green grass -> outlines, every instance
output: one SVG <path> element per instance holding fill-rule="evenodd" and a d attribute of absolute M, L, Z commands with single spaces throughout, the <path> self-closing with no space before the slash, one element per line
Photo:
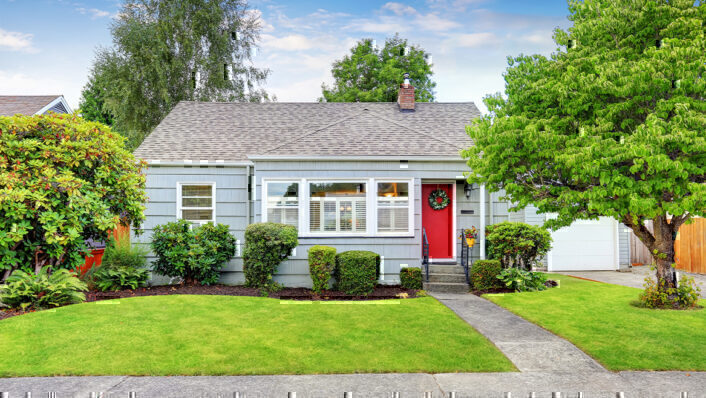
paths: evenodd
<path fill-rule="evenodd" d="M 640 289 L 587 281 L 560 275 L 550 275 L 551 279 L 560 280 L 560 287 L 541 292 L 517 293 L 501 295 L 485 295 L 484 297 L 570 341 L 611 370 L 706 370 L 706 357 L 704 349 L 706 345 L 706 310 L 656 310 L 636 307 L 630 304 L 637 300 Z M 702 299 L 700 305 L 706 304 Z"/>
<path fill-rule="evenodd" d="M 297 302 L 251 297 L 171 295 L 132 298 L 74 305 L 20 316 L 0 321 L 0 352 L 6 360 L 0 361 L 0 376 L 101 375 L 202 375 L 294 374 L 376 372 L 491 372 L 516 370 L 494 345 L 433 298 L 356 302 Z"/>

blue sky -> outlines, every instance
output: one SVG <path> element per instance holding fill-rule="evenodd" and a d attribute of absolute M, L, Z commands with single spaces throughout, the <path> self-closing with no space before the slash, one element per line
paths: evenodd
<path fill-rule="evenodd" d="M 344 55 L 360 38 L 374 38 L 379 43 L 398 32 L 415 44 L 420 45 L 432 54 L 438 101 L 475 101 L 479 106 L 484 95 L 504 90 L 502 76 L 508 55 L 537 53 L 550 54 L 556 47 L 551 39 L 554 27 L 569 27 L 566 0 L 546 0 L 538 1 L 516 0 L 318 1 L 251 0 L 250 7 L 261 19 L 262 27 L 260 48 L 254 60 L 257 65 L 270 68 L 272 73 L 265 87 L 281 101 L 314 101 L 320 94 L 321 82 L 331 82 L 330 63 Z M 77 104 L 97 47 L 111 45 L 109 26 L 119 7 L 120 0 L 0 0 L 0 94 L 64 94 L 73 107 Z"/>

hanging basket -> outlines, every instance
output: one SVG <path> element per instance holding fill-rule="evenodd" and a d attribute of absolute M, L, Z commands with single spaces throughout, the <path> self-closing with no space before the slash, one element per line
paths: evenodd
<path fill-rule="evenodd" d="M 474 246 L 475 242 L 475 238 L 465 238 L 466 240 L 467 246 L 470 247 Z"/>
<path fill-rule="evenodd" d="M 434 210 L 442 210 L 450 204 L 450 200 L 446 191 L 440 189 L 436 189 L 429 194 L 428 200 L 430 207 Z"/>

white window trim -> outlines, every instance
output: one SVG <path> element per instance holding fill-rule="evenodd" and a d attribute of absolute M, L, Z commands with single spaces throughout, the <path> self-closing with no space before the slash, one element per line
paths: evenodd
<path fill-rule="evenodd" d="M 178 220 L 184 219 L 182 214 L 183 210 L 212 210 L 212 220 L 204 221 L 189 221 L 196 224 L 197 223 L 202 225 L 212 221 L 215 225 L 217 221 L 216 206 L 216 181 L 210 181 L 206 182 L 200 181 L 189 182 L 181 181 L 176 184 L 177 195 L 176 214 Z M 211 207 L 208 208 L 202 207 L 197 208 L 193 207 L 182 207 L 182 187 L 190 185 L 211 186 L 212 194 L 212 200 Z"/>
<path fill-rule="evenodd" d="M 261 220 L 267 223 L 267 183 L 272 182 L 299 182 L 299 199 L 298 203 L 299 217 L 299 224 L 298 231 L 299 237 L 329 237 L 333 238 L 360 237 L 414 237 L 415 225 L 415 191 L 414 178 L 408 177 L 353 178 L 313 178 L 270 177 L 261 179 Z M 349 182 L 366 183 L 366 232 L 332 232 L 310 231 L 309 220 L 310 211 L 309 190 L 309 183 L 317 183 L 320 182 Z M 398 182 L 408 183 L 409 217 L 408 232 L 377 232 L 377 184 L 382 182 Z"/>
<path fill-rule="evenodd" d="M 273 178 L 271 179 L 263 179 L 261 183 L 262 194 L 261 197 L 261 217 L 263 222 L 267 222 L 268 198 L 268 192 L 267 187 L 269 182 L 278 183 L 299 183 L 299 194 L 297 206 L 298 212 L 298 222 L 297 229 L 300 230 L 302 223 L 302 188 L 302 180 L 298 179 L 285 179 Z"/>

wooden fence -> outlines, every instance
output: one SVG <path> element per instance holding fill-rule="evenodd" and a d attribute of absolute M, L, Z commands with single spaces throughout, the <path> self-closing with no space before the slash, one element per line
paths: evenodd
<path fill-rule="evenodd" d="M 689 272 L 706 274 L 706 218 L 697 218 L 690 224 L 686 224 L 681 226 L 675 242 L 676 262 L 677 268 Z M 631 234 L 630 245 L 631 263 L 648 265 L 652 263 L 652 258 L 650 252 L 634 234 Z M 651 229 L 651 224 L 646 226 Z"/>

